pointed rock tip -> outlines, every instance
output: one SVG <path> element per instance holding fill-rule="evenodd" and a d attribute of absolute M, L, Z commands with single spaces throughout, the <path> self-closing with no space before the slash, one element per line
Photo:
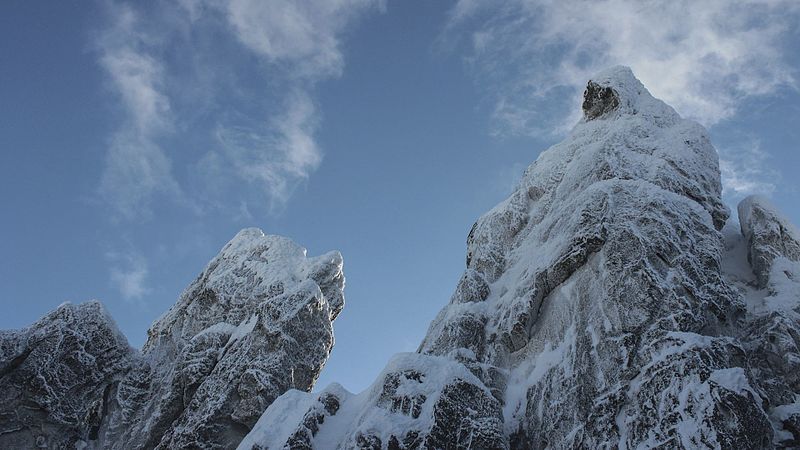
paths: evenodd
<path fill-rule="evenodd" d="M 618 110 L 622 112 L 635 113 L 638 109 L 639 97 L 643 94 L 649 94 L 642 84 L 635 76 L 628 66 L 616 65 L 599 72 L 588 81 L 584 96 L 582 108 L 586 120 L 592 120 L 604 116 L 610 112 Z"/>
<path fill-rule="evenodd" d="M 226 245 L 223 249 L 223 252 L 235 250 L 238 251 L 247 248 L 260 241 L 266 238 L 268 236 L 259 228 L 251 227 L 249 228 L 245 228 L 239 231 Z"/>

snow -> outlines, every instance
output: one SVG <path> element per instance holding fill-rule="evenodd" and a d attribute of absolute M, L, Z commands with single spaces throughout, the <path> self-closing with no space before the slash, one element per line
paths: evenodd
<path fill-rule="evenodd" d="M 749 393 L 760 399 L 758 395 L 751 386 L 743 368 L 739 367 L 734 367 L 732 368 L 721 369 L 713 371 L 708 380 L 717 384 L 729 390 L 742 395 Z"/>
<path fill-rule="evenodd" d="M 563 363 L 574 348 L 575 331 L 574 327 L 570 327 L 561 341 L 555 346 L 550 342 L 545 343 L 544 349 L 529 360 L 524 360 L 510 372 L 508 387 L 505 393 L 505 403 L 503 414 L 506 419 L 505 430 L 508 435 L 515 431 L 519 425 L 518 418 L 524 415 L 528 405 L 527 388 L 540 382 L 546 373 L 553 368 Z M 545 405 L 539 403 L 538 412 L 541 418 L 541 410 Z"/>
<path fill-rule="evenodd" d="M 764 298 L 764 306 L 767 311 L 779 311 L 789 315 L 796 320 L 800 320 L 800 263 L 796 261 L 792 261 L 785 257 L 778 257 L 773 262 L 771 269 L 769 283 L 767 290 L 770 294 Z"/>
<path fill-rule="evenodd" d="M 298 424 L 302 421 L 307 410 L 316 402 L 316 398 L 307 393 L 293 389 L 286 392 L 270 405 L 252 429 L 239 444 L 237 448 L 241 450 L 250 450 L 256 443 L 267 449 L 282 449 L 284 444 L 296 429 Z"/>
<path fill-rule="evenodd" d="M 346 449 L 354 445 L 351 441 L 358 431 L 374 433 L 387 443 L 391 435 L 401 436 L 406 429 L 430 429 L 433 425 L 433 407 L 441 393 L 441 388 L 456 380 L 463 380 L 478 385 L 482 385 L 479 379 L 461 364 L 448 358 L 414 353 L 401 353 L 393 356 L 372 385 L 361 393 L 354 395 L 335 383 L 316 393 L 290 391 L 280 397 L 267 409 L 251 432 L 239 446 L 240 450 L 249 450 L 255 442 L 268 448 L 282 448 L 287 439 L 299 426 L 308 410 L 316 403 L 317 399 L 328 393 L 334 393 L 341 403 L 335 415 L 326 417 L 314 439 L 315 448 L 326 449 Z M 397 387 L 394 396 L 413 398 L 422 394 L 427 399 L 422 403 L 420 415 L 416 417 L 376 407 L 384 390 L 384 379 L 393 374 L 401 374 L 411 372 L 422 374 L 419 380 L 404 380 Z"/>

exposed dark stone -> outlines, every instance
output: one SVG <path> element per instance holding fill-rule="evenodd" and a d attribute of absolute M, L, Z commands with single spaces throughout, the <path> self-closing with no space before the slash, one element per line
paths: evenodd
<path fill-rule="evenodd" d="M 583 96 L 583 102 L 582 107 L 586 120 L 592 120 L 604 115 L 611 111 L 615 110 L 619 105 L 619 98 L 617 93 L 609 86 L 604 86 L 589 80 Z"/>

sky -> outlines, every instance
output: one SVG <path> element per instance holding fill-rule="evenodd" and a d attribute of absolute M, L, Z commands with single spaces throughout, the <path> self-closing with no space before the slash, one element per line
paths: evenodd
<path fill-rule="evenodd" d="M 415 351 L 436 313 L 447 303 L 465 266 L 466 236 L 476 218 L 507 196 L 524 170 L 542 150 L 561 140 L 580 116 L 580 93 L 593 72 L 615 64 L 629 65 L 649 90 L 685 116 L 705 124 L 720 155 L 724 199 L 731 209 L 747 194 L 766 194 L 793 223 L 800 224 L 800 83 L 800 3 L 793 0 L 683 1 L 531 1 L 313 0 L 10 1 L 0 3 L 0 235 L 1 329 L 23 328 L 65 301 L 102 300 L 134 347 L 143 345 L 147 329 L 239 229 L 252 226 L 292 238 L 315 256 L 336 248 L 345 256 L 346 306 L 334 325 L 336 344 L 317 386 L 335 381 L 356 392 L 368 387 L 394 352 Z"/>

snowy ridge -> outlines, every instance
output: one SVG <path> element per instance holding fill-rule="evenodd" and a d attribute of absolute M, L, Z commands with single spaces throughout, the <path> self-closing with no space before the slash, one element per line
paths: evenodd
<path fill-rule="evenodd" d="M 268 409 L 240 450 L 269 442 L 269 448 L 358 448 L 381 449 L 443 448 L 526 449 L 551 448 L 763 448 L 800 438 L 787 431 L 800 416 L 790 415 L 798 388 L 791 370 L 796 349 L 790 329 L 797 324 L 786 313 L 759 326 L 735 279 L 721 266 L 726 245 L 721 232 L 730 212 L 722 203 L 718 157 L 703 127 L 683 119 L 669 106 L 651 96 L 627 67 L 614 67 L 594 77 L 588 84 L 583 101 L 584 117 L 564 141 L 547 150 L 528 168 L 513 194 L 479 219 L 468 234 L 466 270 L 447 306 L 437 315 L 419 349 L 419 359 L 408 358 L 402 368 L 391 362 L 369 390 L 357 395 L 331 393 L 343 406 L 328 410 L 298 393 Z M 768 344 L 787 350 L 783 371 L 777 374 L 758 353 Z M 459 364 L 474 376 L 459 376 L 426 388 L 421 398 L 417 379 L 435 380 L 438 373 L 452 373 L 452 364 Z M 304 436 L 300 441 L 275 436 L 260 442 L 289 415 L 298 423 L 293 436 Z M 765 338 L 764 327 L 783 332 L 774 343 Z M 749 248 L 728 249 L 741 256 L 754 252 Z M 291 408 L 307 409 L 305 414 L 289 414 Z M 777 256 L 770 267 L 784 267 Z M 392 402 L 378 400 L 387 393 Z M 763 384 L 757 375 L 773 380 Z M 324 390 L 318 399 L 330 398 Z"/>
<path fill-rule="evenodd" d="M 311 390 L 333 346 L 332 322 L 344 306 L 342 260 L 338 251 L 309 259 L 304 249 L 285 237 L 265 235 L 260 229 L 244 229 L 233 238 L 183 293 L 176 304 L 152 325 L 141 353 L 131 350 L 98 301 L 75 306 L 63 305 L 27 330 L 0 333 L 0 387 L 10 400 L 0 407 L 0 423 L 11 426 L 0 433 L 0 448 L 28 448 L 42 445 L 57 448 L 235 448 L 272 401 L 288 389 Z M 16 422 L 10 419 L 20 401 L 38 405 L 35 414 Z M 32 371 L 40 371 L 46 384 L 28 383 L 25 377 Z"/>
<path fill-rule="evenodd" d="M 456 414 L 448 415 L 451 419 L 457 419 L 461 426 L 442 428 L 438 423 L 442 404 L 454 404 L 454 393 L 466 386 L 481 386 L 480 381 L 463 365 L 448 358 L 404 352 L 394 356 L 370 388 L 357 395 L 351 394 L 337 384 L 330 385 L 318 394 L 309 394 L 293 391 L 283 395 L 271 405 L 248 436 L 239 445 L 238 449 L 249 449 L 257 445 L 275 448 L 380 448 L 382 444 L 391 448 L 415 448 L 422 445 L 444 448 L 456 439 L 458 434 L 468 422 L 474 421 L 476 426 L 486 425 L 482 416 L 486 411 L 469 407 L 477 398 L 493 407 L 498 405 L 485 386 L 472 391 L 468 388 L 469 398 L 462 398 Z M 500 441 L 490 442 L 480 435 L 470 435 L 469 448 L 487 448 L 485 444 L 501 445 Z M 496 416 L 496 423 L 488 425 L 496 426 L 502 418 Z M 406 434 L 409 429 L 419 431 Z M 433 441 L 429 436 L 434 436 L 439 441 Z"/>

